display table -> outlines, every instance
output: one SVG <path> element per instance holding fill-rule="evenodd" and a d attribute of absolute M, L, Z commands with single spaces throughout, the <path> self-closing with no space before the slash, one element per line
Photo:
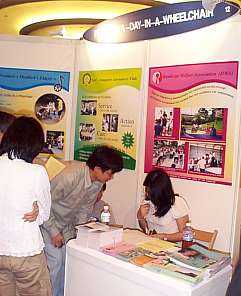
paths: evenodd
<path fill-rule="evenodd" d="M 226 267 L 212 278 L 204 281 L 194 286 L 181 280 L 165 275 L 157 274 L 127 262 L 122 261 L 93 249 L 79 247 L 75 240 L 70 240 L 67 245 L 66 263 L 65 296 L 94 296 L 98 295 L 111 296 L 127 296 L 131 295 L 144 296 L 171 296 L 175 295 L 182 296 L 224 296 L 230 279 L 232 270 L 231 266 Z"/>

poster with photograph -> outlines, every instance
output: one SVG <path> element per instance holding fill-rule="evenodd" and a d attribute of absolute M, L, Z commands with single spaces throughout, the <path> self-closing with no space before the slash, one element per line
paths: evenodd
<path fill-rule="evenodd" d="M 44 130 L 45 140 L 45 144 L 42 152 L 45 154 L 50 154 L 62 159 L 65 157 L 66 135 L 66 113 L 69 106 L 69 86 L 70 72 L 38 70 L 11 68 L 0 68 L 0 110 L 14 114 L 17 116 L 32 116 L 39 120 Z"/>
<path fill-rule="evenodd" d="M 179 129 L 179 120 L 177 120 L 179 117 L 179 110 L 178 108 L 166 107 L 165 108 L 157 106 L 156 108 L 155 106 L 155 126 L 154 124 L 155 137 L 160 137 L 168 139 L 177 139 L 179 135 L 178 131 Z"/>
<path fill-rule="evenodd" d="M 139 119 L 140 101 L 141 69 L 137 68 L 131 68 L 129 69 L 120 69 L 97 71 L 81 71 L 79 74 L 79 84 L 76 119 L 74 159 L 82 161 L 86 161 L 88 157 L 96 145 L 107 145 L 116 148 L 121 154 L 124 160 L 124 168 L 135 170 L 136 160 L 137 128 Z"/>
<path fill-rule="evenodd" d="M 218 144 L 202 143 L 191 143 L 190 146 L 189 155 L 189 159 L 188 164 L 189 162 L 188 172 L 191 173 L 203 173 L 210 174 L 222 177 L 224 176 L 224 165 L 223 167 L 225 152 L 225 146 L 223 145 Z"/>
<path fill-rule="evenodd" d="M 181 111 L 181 139 L 188 139 L 200 141 L 225 142 L 226 138 L 227 109 L 228 108 L 182 108 Z"/>
<path fill-rule="evenodd" d="M 153 153 L 153 157 L 152 166 L 161 166 L 164 168 L 172 168 L 179 171 L 185 171 L 187 165 L 187 161 L 185 157 L 188 147 L 187 143 L 182 141 L 176 141 L 158 140 L 154 140 Z"/>
<path fill-rule="evenodd" d="M 238 62 L 225 62 L 205 63 L 201 64 L 154 67 L 149 69 L 149 84 L 146 129 L 145 173 L 155 168 L 162 168 L 168 172 L 171 177 L 214 183 L 232 185 L 233 152 L 234 134 L 234 115 L 237 93 L 238 69 Z"/>

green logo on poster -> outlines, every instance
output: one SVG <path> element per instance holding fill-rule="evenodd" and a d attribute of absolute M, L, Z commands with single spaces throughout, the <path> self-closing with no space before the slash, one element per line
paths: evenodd
<path fill-rule="evenodd" d="M 133 133 L 127 132 L 123 135 L 122 140 L 122 145 L 126 148 L 131 148 L 133 146 L 134 142 L 134 138 L 132 134 Z"/>

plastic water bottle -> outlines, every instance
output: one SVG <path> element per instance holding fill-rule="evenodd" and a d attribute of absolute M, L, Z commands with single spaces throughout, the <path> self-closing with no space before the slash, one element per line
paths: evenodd
<path fill-rule="evenodd" d="M 187 221 L 186 226 L 183 231 L 182 244 L 182 251 L 183 251 L 189 247 L 193 244 L 193 231 L 191 225 L 191 224 L 192 223 L 188 222 Z"/>
<path fill-rule="evenodd" d="M 103 209 L 100 216 L 101 223 L 107 224 L 108 225 L 110 221 L 110 217 L 111 215 L 109 210 L 109 206 L 107 205 L 106 204 L 103 208 Z"/>

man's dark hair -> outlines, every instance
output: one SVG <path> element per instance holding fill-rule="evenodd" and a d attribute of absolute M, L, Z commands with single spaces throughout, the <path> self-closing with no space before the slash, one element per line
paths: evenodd
<path fill-rule="evenodd" d="M 39 154 L 43 147 L 44 143 L 44 135 L 43 130 L 40 124 L 35 118 L 29 117 L 21 116 L 12 123 L 4 134 L 2 140 L 0 147 L 0 155 L 7 153 L 9 159 L 13 159 L 16 158 L 24 160 L 27 162 L 31 163 L 35 157 Z"/>
<path fill-rule="evenodd" d="M 13 115 L 9 113 L 2 111 L 0 111 L 0 131 L 1 133 L 5 133 L 7 129 L 10 125 L 14 121 L 16 117 Z"/>
<path fill-rule="evenodd" d="M 95 167 L 99 167 L 101 168 L 103 172 L 110 170 L 114 173 L 121 171 L 123 168 L 123 160 L 121 156 L 118 151 L 114 149 L 107 146 L 97 146 L 93 152 L 89 157 L 86 163 L 87 165 L 90 169 L 94 169 Z"/>

